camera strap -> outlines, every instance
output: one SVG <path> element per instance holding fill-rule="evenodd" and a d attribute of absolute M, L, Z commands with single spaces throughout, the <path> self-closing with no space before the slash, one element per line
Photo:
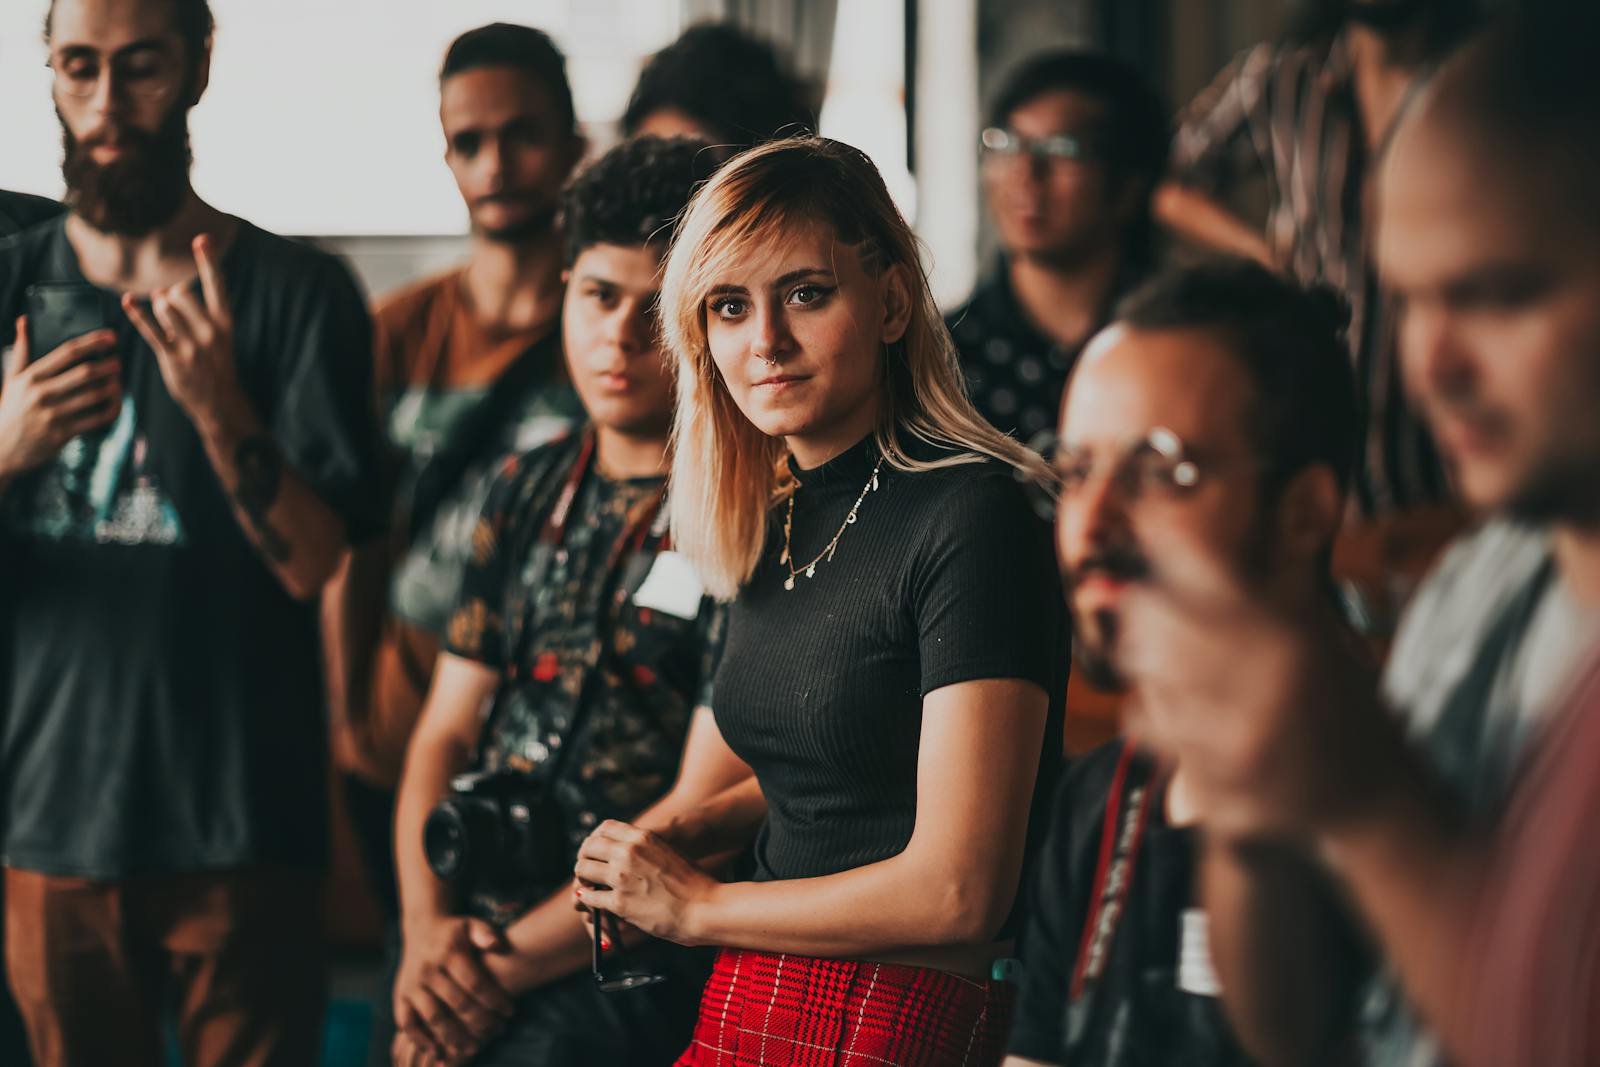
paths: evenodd
<path fill-rule="evenodd" d="M 600 600 L 607 603 L 615 598 L 624 573 L 623 566 L 629 555 L 641 551 L 654 540 L 658 551 L 670 550 L 669 511 L 666 506 L 666 486 L 631 509 L 622 531 L 607 555 Z M 548 550 L 526 585 L 537 591 L 548 579 L 554 551 L 559 551 L 572 516 L 571 512 L 584 479 L 589 474 L 595 458 L 597 433 L 592 425 L 583 431 L 583 440 L 555 502 L 540 529 L 538 540 Z M 606 634 L 596 633 L 584 657 L 584 681 L 576 699 L 570 722 L 553 740 L 546 760 L 540 765 L 540 779 L 547 798 L 551 795 L 564 759 L 587 718 L 593 677 L 606 644 Z M 523 633 L 519 634 L 518 646 L 525 644 L 530 628 L 523 624 Z M 602 625 L 610 616 L 609 611 L 601 614 Z"/>
<path fill-rule="evenodd" d="M 1126 908 L 1137 858 L 1159 788 L 1148 761 L 1135 759 L 1135 745 L 1124 741 L 1108 796 L 1102 829 L 1098 862 L 1089 900 L 1089 907 L 1069 990 L 1069 1002 L 1077 1002 L 1092 992 L 1105 968 L 1114 938 Z"/>

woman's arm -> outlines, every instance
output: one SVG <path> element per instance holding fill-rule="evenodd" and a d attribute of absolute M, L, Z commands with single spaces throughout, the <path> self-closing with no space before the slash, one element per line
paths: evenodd
<path fill-rule="evenodd" d="M 699 707 L 694 714 L 677 778 L 671 790 L 635 820 L 635 825 L 658 832 L 686 856 L 696 861 L 745 846 L 754 836 L 766 816 L 765 799 L 750 767 L 727 746 L 710 707 Z"/>
<path fill-rule="evenodd" d="M 658 833 L 624 823 L 604 823 L 581 847 L 577 873 L 584 882 L 612 887 L 579 891 L 584 904 L 615 913 L 650 933 L 681 943 L 735 945 L 759 950 L 834 957 L 879 955 L 911 948 L 985 944 L 996 936 L 1015 899 L 1048 706 L 1048 694 L 1034 683 L 1008 678 L 946 685 L 925 697 L 919 750 L 916 823 L 908 846 L 895 857 L 852 870 L 814 878 L 762 883 L 719 883 L 683 858 Z"/>

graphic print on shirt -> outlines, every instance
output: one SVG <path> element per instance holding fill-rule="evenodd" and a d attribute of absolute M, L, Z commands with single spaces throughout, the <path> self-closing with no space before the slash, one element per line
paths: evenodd
<path fill-rule="evenodd" d="M 182 545 L 186 540 L 182 520 L 151 467 L 149 439 L 139 427 L 135 400 L 125 397 L 117 420 L 106 430 L 74 438 L 65 445 L 54 462 L 36 475 L 30 492 L 19 493 L 5 516 L 6 526 L 15 533 L 46 541 L 126 545 Z"/>
<path fill-rule="evenodd" d="M 575 396 L 569 389 L 537 388 L 522 400 L 517 414 L 500 432 L 490 448 L 463 471 L 458 488 L 436 508 L 425 535 L 416 538 L 397 567 L 392 583 L 392 607 L 400 616 L 435 633 L 442 633 L 459 589 L 461 569 L 469 554 L 472 534 L 487 494 L 490 478 L 506 456 L 524 453 L 567 433 L 582 415 Z M 450 437 L 457 424 L 483 402 L 486 390 L 412 385 L 395 397 L 387 417 L 388 440 L 407 457 L 411 481 Z"/>

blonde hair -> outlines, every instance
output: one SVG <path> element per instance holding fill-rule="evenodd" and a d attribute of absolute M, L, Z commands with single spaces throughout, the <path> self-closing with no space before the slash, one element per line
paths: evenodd
<path fill-rule="evenodd" d="M 764 548 L 770 509 L 793 490 L 784 441 L 761 432 L 738 408 L 713 361 L 706 333 L 706 297 L 730 264 L 758 250 L 777 248 L 799 228 L 825 224 L 841 242 L 857 247 L 870 273 L 901 265 L 909 278 L 912 310 L 903 339 L 884 348 L 882 388 L 874 437 L 887 465 L 905 471 L 922 471 L 992 458 L 1010 465 L 1028 479 L 1052 488 L 1054 473 L 1041 457 L 986 422 L 967 398 L 955 351 L 921 267 L 916 240 L 870 161 L 860 151 L 831 139 L 801 137 L 767 143 L 736 156 L 696 193 L 682 217 L 664 267 L 661 301 L 664 340 L 674 357 L 677 381 L 670 502 L 673 543 L 696 567 L 709 593 L 730 600 L 753 573 Z M 937 460 L 918 460 L 908 452 L 905 435 L 953 451 Z"/>

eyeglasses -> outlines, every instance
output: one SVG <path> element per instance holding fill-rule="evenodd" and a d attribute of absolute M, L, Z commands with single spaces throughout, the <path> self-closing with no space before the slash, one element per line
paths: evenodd
<path fill-rule="evenodd" d="M 607 972 L 602 942 L 603 938 L 602 923 L 606 925 L 615 954 L 621 954 L 623 947 L 619 920 L 609 912 L 596 910 L 593 915 L 593 941 L 591 967 L 596 986 L 603 992 L 619 992 L 655 984 L 666 980 L 667 976 L 661 973 L 626 971 L 613 975 Z"/>
<path fill-rule="evenodd" d="M 985 160 L 1013 160 L 1025 157 L 1046 162 L 1088 161 L 1097 157 L 1085 139 L 1069 134 L 1059 134 L 1041 138 L 1030 138 L 1000 127 L 987 127 L 980 133 L 980 147 Z"/>
<path fill-rule="evenodd" d="M 1205 473 L 1182 439 L 1169 429 L 1157 426 L 1144 437 L 1123 448 L 1111 462 L 1108 478 L 1128 500 L 1144 497 L 1171 498 L 1187 494 L 1199 486 Z M 1102 466 L 1088 450 L 1058 445 L 1049 450 L 1060 480 L 1061 496 L 1065 498 L 1081 491 L 1095 476 L 1097 469 Z M 1208 465 L 1213 469 L 1221 465 L 1221 460 Z M 1253 457 L 1245 462 L 1260 465 Z"/>
<path fill-rule="evenodd" d="M 70 55 L 52 60 L 49 65 L 54 74 L 56 83 L 64 94 L 76 98 L 91 98 L 98 90 L 103 77 L 110 76 L 112 92 L 123 91 L 131 97 L 146 100 L 158 99 L 175 91 L 177 84 L 177 63 L 174 58 L 154 49 L 142 49 L 131 56 L 117 56 L 108 64 L 96 57 Z"/>

